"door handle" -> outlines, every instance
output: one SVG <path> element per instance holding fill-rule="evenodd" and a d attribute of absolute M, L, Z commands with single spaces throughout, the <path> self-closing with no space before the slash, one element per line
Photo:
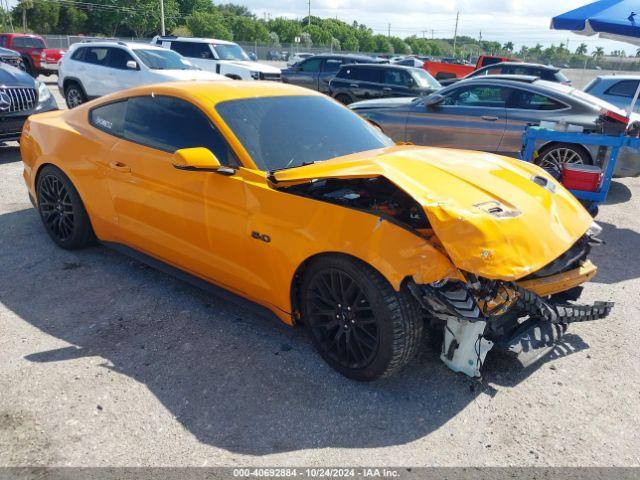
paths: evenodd
<path fill-rule="evenodd" d="M 495 116 L 484 115 L 481 117 L 483 120 L 490 121 L 495 121 L 499 120 L 499 118 Z"/>
<path fill-rule="evenodd" d="M 354 88 L 358 88 L 359 86 L 359 84 L 353 83 L 352 82 L 349 86 Z"/>
<path fill-rule="evenodd" d="M 392 91 L 392 88 L 388 87 L 385 87 L 381 90 L 386 91 Z"/>
<path fill-rule="evenodd" d="M 131 172 L 131 168 L 125 164 L 124 164 L 120 162 L 111 162 L 109 165 L 110 168 L 119 172 L 123 173 L 127 173 Z"/>

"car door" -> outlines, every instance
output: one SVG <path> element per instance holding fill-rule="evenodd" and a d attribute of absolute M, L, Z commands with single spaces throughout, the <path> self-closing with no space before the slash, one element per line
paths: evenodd
<path fill-rule="evenodd" d="M 107 89 L 110 93 L 115 92 L 136 86 L 140 84 L 140 77 L 141 75 L 140 66 L 136 69 L 131 69 L 127 67 L 127 61 L 135 61 L 131 55 L 124 49 L 117 47 L 110 47 L 107 58 L 107 75 L 103 80 L 107 85 Z"/>
<path fill-rule="evenodd" d="M 202 69 L 216 73 L 220 73 L 220 65 L 218 61 L 216 61 L 215 56 L 210 44 L 205 42 L 170 41 L 170 42 L 163 41 L 162 46 L 173 50 L 187 58 L 195 65 Z"/>
<path fill-rule="evenodd" d="M 350 79 L 347 87 L 354 100 L 367 100 L 381 97 L 382 87 L 382 74 L 380 69 L 373 67 L 363 66 L 355 64 L 346 67 L 351 72 Z"/>
<path fill-rule="evenodd" d="M 290 83 L 315 90 L 318 90 L 318 78 L 322 64 L 323 59 L 321 58 L 312 57 L 300 63 L 297 67 L 293 67 L 286 75 L 286 79 L 287 83 Z"/>
<path fill-rule="evenodd" d="M 80 76 L 80 80 L 84 89 L 88 96 L 93 97 L 102 96 L 112 92 L 110 84 L 104 80 L 108 78 L 110 71 L 107 63 L 108 59 L 109 47 L 101 46 L 89 46 L 84 53 L 82 60 L 85 64 Z"/>
<path fill-rule="evenodd" d="M 318 90 L 325 94 L 329 92 L 329 83 L 335 76 L 339 70 L 343 62 L 342 58 L 335 57 L 337 58 L 325 58 L 322 64 L 320 72 L 318 78 Z"/>
<path fill-rule="evenodd" d="M 414 81 L 408 72 L 402 69 L 388 68 L 383 70 L 384 76 L 381 95 L 385 97 L 400 97 L 415 96 L 415 92 L 410 89 L 414 85 Z"/>
<path fill-rule="evenodd" d="M 511 92 L 510 88 L 491 84 L 481 84 L 474 81 L 474 84 L 457 87 L 444 93 L 444 101 L 437 105 L 426 106 L 424 101 L 417 101 L 412 104 L 406 123 L 406 140 L 418 145 L 422 145 L 469 149 L 493 152 L 497 151 L 506 125 L 506 101 Z"/>
<path fill-rule="evenodd" d="M 507 154 L 515 155 L 521 152 L 522 146 L 522 135 L 526 127 L 530 125 L 539 125 L 541 121 L 557 121 L 566 118 L 567 113 L 570 113 L 570 107 L 562 102 L 540 92 L 530 91 L 523 88 L 514 88 L 507 104 L 507 118 L 506 127 L 498 151 Z"/>
<path fill-rule="evenodd" d="M 144 253 L 225 287 L 238 290 L 247 274 L 244 259 L 247 234 L 247 214 L 244 181 L 242 175 L 224 175 L 214 172 L 181 170 L 174 167 L 174 151 L 181 148 L 200 147 L 210 148 L 222 164 L 237 166 L 237 160 L 221 134 L 203 112 L 187 101 L 173 97 L 156 95 L 128 98 L 120 131 L 113 120 L 102 121 L 100 107 L 91 111 L 91 122 L 98 128 L 116 130 L 122 139 L 114 145 L 106 161 L 109 188 L 117 219 L 117 229 L 120 242 Z"/>

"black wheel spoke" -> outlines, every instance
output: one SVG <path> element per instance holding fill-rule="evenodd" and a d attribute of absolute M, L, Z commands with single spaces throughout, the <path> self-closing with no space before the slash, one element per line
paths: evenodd
<path fill-rule="evenodd" d="M 72 236 L 74 229 L 74 214 L 73 203 L 67 189 L 62 181 L 54 175 L 47 175 L 39 181 L 38 190 L 38 203 L 40 213 L 45 224 L 49 230 L 58 240 L 63 241 L 68 239 Z"/>
<path fill-rule="evenodd" d="M 317 274 L 310 284 L 306 296 L 306 313 L 311 332 L 325 355 L 347 368 L 360 368 L 369 364 L 377 353 L 379 339 L 378 324 L 370 303 L 360 285 L 346 272 L 336 269 L 328 269 Z"/>

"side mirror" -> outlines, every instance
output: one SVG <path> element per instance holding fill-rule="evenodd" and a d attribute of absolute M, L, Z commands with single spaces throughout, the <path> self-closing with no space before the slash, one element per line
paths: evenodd
<path fill-rule="evenodd" d="M 416 86 L 416 83 L 414 79 L 413 78 L 409 78 L 406 83 L 406 85 L 408 88 L 412 88 Z"/>
<path fill-rule="evenodd" d="M 427 108 L 431 108 L 436 106 L 442 103 L 445 99 L 445 97 L 439 94 L 433 94 L 429 96 L 424 100 L 424 103 Z"/>
<path fill-rule="evenodd" d="M 138 70 L 138 65 L 135 61 L 131 60 L 126 61 L 126 65 L 127 69 L 134 70 Z"/>
<path fill-rule="evenodd" d="M 174 153 L 174 157 L 173 166 L 178 169 L 189 171 L 211 171 L 228 175 L 235 173 L 235 170 L 229 167 L 223 166 L 213 153 L 209 149 L 202 147 L 195 147 L 193 148 L 186 148 L 178 150 Z"/>

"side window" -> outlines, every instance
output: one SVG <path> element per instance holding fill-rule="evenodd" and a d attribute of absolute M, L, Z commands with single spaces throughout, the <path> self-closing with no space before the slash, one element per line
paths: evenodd
<path fill-rule="evenodd" d="M 354 79 L 361 81 L 375 83 L 382 83 L 382 73 L 380 69 L 373 68 L 359 67 L 353 67 L 354 71 Z"/>
<path fill-rule="evenodd" d="M 305 61 L 300 65 L 301 69 L 301 71 L 308 72 L 319 72 L 322 59 L 318 58 L 312 58 Z"/>
<path fill-rule="evenodd" d="M 170 48 L 182 55 L 189 58 L 204 59 L 214 59 L 210 44 L 201 42 L 188 42 L 172 41 Z"/>
<path fill-rule="evenodd" d="M 120 48 L 109 48 L 108 60 L 107 65 L 112 68 L 127 70 L 126 62 L 130 60 L 133 60 L 132 56 L 124 50 Z"/>
<path fill-rule="evenodd" d="M 389 69 L 384 71 L 384 83 L 399 86 L 407 86 L 408 84 L 409 76 L 405 71 L 392 69 Z"/>
<path fill-rule="evenodd" d="M 127 101 L 123 100 L 94 108 L 90 111 L 89 118 L 90 124 L 99 129 L 106 132 L 119 137 L 123 136 L 124 130 L 124 123 L 127 106 Z"/>
<path fill-rule="evenodd" d="M 13 45 L 14 47 L 23 48 L 27 46 L 26 38 L 24 37 L 14 37 L 13 40 Z"/>
<path fill-rule="evenodd" d="M 343 60 L 339 59 L 330 58 L 325 60 L 323 67 L 323 71 L 326 72 L 337 72 L 340 68 L 342 64 L 342 61 Z"/>
<path fill-rule="evenodd" d="M 557 110 L 567 107 L 565 105 L 553 99 L 543 95 L 532 92 L 517 89 L 513 91 L 508 103 L 508 108 L 532 110 L 542 110 L 546 111 Z"/>
<path fill-rule="evenodd" d="M 84 61 L 84 55 L 87 49 L 85 48 L 77 48 L 74 52 L 71 57 L 71 59 L 78 61 Z"/>
<path fill-rule="evenodd" d="M 485 85 L 479 85 L 477 86 L 465 87 L 454 90 L 447 95 L 443 103 L 445 105 L 456 106 L 500 108 L 505 108 L 508 99 L 511 93 L 511 89 L 502 87 Z"/>
<path fill-rule="evenodd" d="M 5 47 L 7 44 L 7 40 L 6 36 L 0 36 L 0 45 L 1 47 Z"/>
<path fill-rule="evenodd" d="M 352 67 L 344 67 L 346 68 L 341 68 L 337 74 L 336 75 L 337 78 L 342 78 L 349 79 L 353 78 L 354 70 Z"/>
<path fill-rule="evenodd" d="M 238 162 L 223 137 L 208 118 L 196 107 L 188 102 L 177 98 L 165 96 L 145 96 L 129 98 L 127 107 L 124 130 L 124 138 L 133 142 L 168 152 L 173 153 L 178 149 L 196 147 L 205 147 L 212 151 L 222 164 L 237 166 Z"/>
<path fill-rule="evenodd" d="M 605 94 L 629 98 L 633 98 L 638 87 L 638 80 L 624 80 L 616 83 L 607 90 L 606 89 Z"/>
<path fill-rule="evenodd" d="M 87 63 L 98 65 L 106 66 L 107 61 L 108 47 L 88 47 L 83 57 L 83 61 Z"/>

